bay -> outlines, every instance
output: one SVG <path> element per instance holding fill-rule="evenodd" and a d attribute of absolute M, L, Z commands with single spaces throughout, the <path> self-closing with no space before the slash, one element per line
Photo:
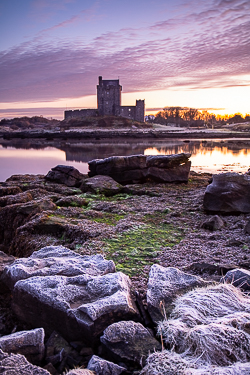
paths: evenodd
<path fill-rule="evenodd" d="M 0 140 L 0 181 L 4 181 L 12 175 L 17 174 L 46 174 L 52 168 L 59 164 L 69 165 L 73 166 L 83 173 L 88 173 L 88 161 L 95 159 L 100 159 L 112 156 L 126 156 L 135 154 L 154 155 L 167 155 L 185 152 L 191 154 L 192 170 L 199 172 L 219 173 L 229 171 L 245 173 L 250 166 L 250 138 L 248 139 L 239 139 L 215 140 L 211 139 L 201 140 L 184 139 L 130 140 L 119 139 L 90 141 L 75 140 L 69 141 L 55 141 L 27 140 L 18 139 L 9 141 L 5 140 Z"/>

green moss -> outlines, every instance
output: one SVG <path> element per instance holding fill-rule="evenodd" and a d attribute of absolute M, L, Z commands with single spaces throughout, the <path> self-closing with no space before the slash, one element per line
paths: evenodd
<path fill-rule="evenodd" d="M 89 220 L 90 220 L 101 223 L 109 225 L 116 225 L 119 220 L 123 218 L 124 218 L 125 215 L 120 214 L 104 213 L 99 213 L 100 216 L 96 217 L 85 217 Z"/>
<path fill-rule="evenodd" d="M 104 239 L 105 249 L 104 249 L 107 259 L 111 259 L 115 262 L 117 270 L 125 273 L 130 276 L 139 275 L 144 275 L 144 268 L 158 262 L 157 258 L 165 247 L 173 247 L 175 244 L 180 242 L 183 237 L 183 234 L 169 225 L 146 225 L 136 229 L 127 231 L 111 239 Z"/>

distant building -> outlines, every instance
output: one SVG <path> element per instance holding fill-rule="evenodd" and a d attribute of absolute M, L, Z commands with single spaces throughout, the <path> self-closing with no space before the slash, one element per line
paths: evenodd
<path fill-rule="evenodd" d="M 136 100 L 136 106 L 121 106 L 121 95 L 122 87 L 119 83 L 119 80 L 103 80 L 101 75 L 99 77 L 99 83 L 97 86 L 97 109 L 68 110 L 64 112 L 65 116 L 65 119 L 79 117 L 86 117 L 110 115 L 116 116 L 120 116 L 132 119 L 140 122 L 144 122 L 145 109 L 145 105 L 144 100 Z"/>

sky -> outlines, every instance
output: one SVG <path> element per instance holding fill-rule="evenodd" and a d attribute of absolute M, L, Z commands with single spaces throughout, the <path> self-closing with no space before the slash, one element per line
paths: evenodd
<path fill-rule="evenodd" d="M 0 118 L 40 115 L 61 119 L 65 109 L 96 108 L 96 87 L 99 75 L 106 79 L 119 79 L 122 86 L 122 105 L 135 105 L 135 99 L 145 99 L 147 113 L 154 113 L 166 106 L 181 106 L 202 109 L 218 114 L 250 113 L 250 0 L 103 0 L 99 1 L 83 0 L 0 0 Z"/>

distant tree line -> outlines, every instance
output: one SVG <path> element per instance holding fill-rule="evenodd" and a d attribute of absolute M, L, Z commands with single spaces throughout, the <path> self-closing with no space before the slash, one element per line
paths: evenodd
<path fill-rule="evenodd" d="M 235 123 L 250 122 L 250 115 L 248 114 L 244 117 L 239 113 L 230 116 L 228 115 L 217 115 L 210 113 L 206 110 L 200 111 L 194 108 L 180 107 L 166 107 L 155 115 L 154 123 L 162 124 L 165 125 L 170 123 L 175 124 L 179 126 L 200 127 L 200 126 L 211 127 L 217 125 L 231 124 Z"/>

